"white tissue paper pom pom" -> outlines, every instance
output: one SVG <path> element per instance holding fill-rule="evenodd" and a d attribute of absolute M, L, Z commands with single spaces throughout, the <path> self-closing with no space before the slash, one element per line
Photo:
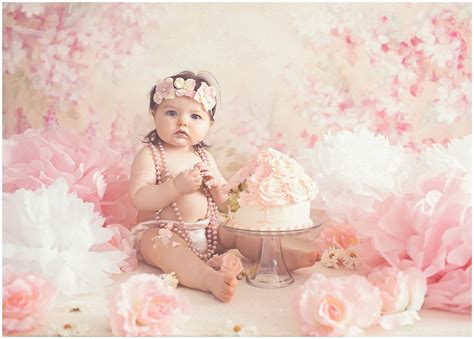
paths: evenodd
<path fill-rule="evenodd" d="M 472 175 L 471 177 L 472 167 L 471 163 L 472 155 L 472 151 L 471 134 L 462 138 L 457 138 L 450 140 L 447 146 L 440 144 L 434 144 L 430 147 L 425 149 L 420 155 L 416 168 L 412 177 L 411 187 L 417 187 L 427 180 L 445 174 L 452 177 L 460 177 L 462 191 L 467 194 L 471 194 L 472 188 Z"/>
<path fill-rule="evenodd" d="M 113 236 L 113 232 L 103 227 L 104 218 L 94 211 L 94 205 L 83 201 L 74 193 L 68 193 L 69 188 L 64 180 L 58 179 L 50 186 L 41 188 L 34 191 L 20 189 L 13 193 L 3 193 L 3 264 L 13 265 L 18 271 L 25 270 L 36 272 L 40 272 L 53 281 L 60 292 L 66 295 L 72 295 L 91 292 L 112 282 L 108 275 L 110 273 L 120 273 L 119 263 L 125 259 L 125 255 L 119 251 L 101 252 L 89 252 L 92 245 L 106 242 Z"/>
<path fill-rule="evenodd" d="M 454 169 L 460 172 L 471 172 L 472 147 L 471 134 L 462 138 L 457 138 L 450 140 L 448 145 L 444 146 L 441 144 L 434 144 L 423 151 L 420 156 L 420 161 L 417 170 L 417 176 L 422 175 L 428 177 L 436 176 L 448 170 Z"/>
<path fill-rule="evenodd" d="M 389 193 L 402 191 L 402 184 L 408 176 L 410 166 L 413 161 L 404 151 L 401 146 L 391 145 L 386 137 L 374 134 L 366 129 L 355 132 L 347 131 L 341 131 L 334 135 L 330 133 L 325 135 L 323 139 L 315 148 L 314 159 L 318 166 L 313 178 L 318 186 L 319 192 L 311 207 L 326 210 L 329 217 L 338 222 L 350 222 L 357 217 L 357 210 L 363 213 L 370 213 L 374 202 L 383 200 Z"/>

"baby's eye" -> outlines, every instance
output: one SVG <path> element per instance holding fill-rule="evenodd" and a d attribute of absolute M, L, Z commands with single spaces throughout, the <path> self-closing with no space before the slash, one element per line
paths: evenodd
<path fill-rule="evenodd" d="M 177 115 L 176 111 L 172 110 L 168 110 L 170 111 L 166 111 L 166 115 L 171 116 L 175 116 Z"/>
<path fill-rule="evenodd" d="M 197 114 L 193 114 L 191 115 L 192 119 L 197 120 L 201 119 L 203 118 L 199 115 Z"/>

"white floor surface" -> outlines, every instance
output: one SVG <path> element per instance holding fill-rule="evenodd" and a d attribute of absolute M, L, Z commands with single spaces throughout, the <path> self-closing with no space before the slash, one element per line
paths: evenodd
<path fill-rule="evenodd" d="M 220 336 L 233 334 L 232 329 L 235 325 L 239 325 L 241 329 L 240 334 L 246 336 L 303 336 L 298 323 L 291 308 L 291 297 L 296 287 L 302 284 L 312 273 L 319 272 L 331 276 L 351 273 L 322 267 L 318 264 L 310 268 L 301 269 L 292 273 L 296 281 L 288 287 L 276 289 L 263 289 L 248 285 L 245 280 L 239 280 L 233 300 L 227 304 L 219 302 L 211 294 L 179 286 L 178 291 L 190 299 L 192 306 L 192 316 L 183 326 L 177 329 L 175 335 L 180 336 Z M 74 334 L 82 336 L 111 336 L 107 310 L 107 298 L 111 291 L 133 274 L 142 273 L 160 273 L 160 271 L 141 262 L 138 270 L 131 273 L 124 273 L 114 277 L 114 284 L 106 289 L 101 293 L 59 300 L 43 326 L 22 335 L 35 336 L 53 336 L 69 334 Z M 365 336 L 471 336 L 472 330 L 472 316 L 433 310 L 422 310 L 420 314 L 421 320 L 412 325 L 388 331 L 376 326 L 365 331 Z M 69 312 L 72 308 L 77 308 L 81 311 Z M 68 332 L 63 330 L 64 326 L 72 329 Z"/>

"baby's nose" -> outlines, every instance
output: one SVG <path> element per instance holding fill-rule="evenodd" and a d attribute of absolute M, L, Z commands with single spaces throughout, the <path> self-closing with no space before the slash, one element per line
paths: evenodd
<path fill-rule="evenodd" d="M 178 120 L 178 126 L 187 126 L 188 122 L 188 119 L 185 117 L 180 117 Z"/>

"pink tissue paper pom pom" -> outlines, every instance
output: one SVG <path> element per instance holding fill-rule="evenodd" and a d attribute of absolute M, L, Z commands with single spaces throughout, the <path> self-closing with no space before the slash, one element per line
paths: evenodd
<path fill-rule="evenodd" d="M 443 275 L 437 282 L 431 283 L 428 287 L 429 292 L 425 300 L 424 308 L 435 308 L 458 313 L 472 313 L 472 263 L 469 263 L 466 268 L 461 268 L 450 271 Z"/>
<path fill-rule="evenodd" d="M 411 267 L 403 271 L 393 267 L 385 266 L 374 270 L 366 277 L 372 284 L 380 289 L 381 295 L 383 301 L 382 314 L 379 324 L 384 328 L 389 330 L 400 326 L 409 325 L 420 319 L 418 312 L 422 307 L 427 289 L 426 280 L 422 272 L 415 268 Z"/>
<path fill-rule="evenodd" d="M 186 321 L 190 315 L 190 304 L 187 298 L 180 294 L 165 281 L 156 275 L 143 273 L 144 274 L 136 274 L 120 285 L 111 299 L 110 306 L 110 316 L 112 332 L 114 336 L 155 336 L 172 335 L 176 326 Z"/>
<path fill-rule="evenodd" d="M 110 230 L 114 233 L 111 239 L 107 243 L 97 244 L 91 247 L 91 251 L 99 252 L 114 251 L 118 250 L 127 255 L 127 258 L 122 261 L 119 265 L 121 270 L 125 272 L 133 271 L 138 267 L 137 251 L 134 247 L 134 240 L 132 234 L 129 229 L 122 225 L 118 224 L 108 224 L 105 228 Z"/>
<path fill-rule="evenodd" d="M 449 171 L 431 178 L 418 180 L 412 192 L 397 196 L 393 194 L 380 203 L 374 204 L 374 213 L 357 220 L 357 229 L 360 237 L 370 237 L 373 246 L 386 263 L 401 270 L 414 267 L 422 271 L 427 280 L 428 287 L 425 308 L 436 308 L 459 312 L 470 312 L 472 302 L 466 298 L 466 293 L 470 293 L 470 276 L 461 273 L 472 266 L 471 222 L 472 218 L 469 183 L 466 179 L 467 174 L 457 171 Z M 455 289 L 451 271 L 458 271 L 456 275 L 460 280 L 456 281 Z"/>
<path fill-rule="evenodd" d="M 297 316 L 301 324 L 302 331 L 307 335 L 316 336 L 351 336 L 363 334 L 363 329 L 370 327 L 378 322 L 382 308 L 382 301 L 379 289 L 371 284 L 367 279 L 359 275 L 355 275 L 331 278 L 327 278 L 319 272 L 309 278 L 297 291 L 293 300 Z"/>
<path fill-rule="evenodd" d="M 3 334 L 28 331 L 40 325 L 50 305 L 55 294 L 55 290 L 50 283 L 44 280 L 38 276 L 30 273 L 15 273 L 12 266 L 5 266 L 3 269 L 2 314 L 3 312 L 2 322 Z"/>
<path fill-rule="evenodd" d="M 75 192 L 83 201 L 93 203 L 97 212 L 101 212 L 106 219 L 104 224 L 117 223 L 130 227 L 135 220 L 136 212 L 128 198 L 127 188 L 130 164 L 128 159 L 122 156 L 124 150 L 115 150 L 109 146 L 109 141 L 104 138 L 98 137 L 91 138 L 59 127 L 58 128 L 44 131 L 31 129 L 3 141 L 3 192 L 14 192 L 21 188 L 32 190 L 40 188 L 43 184 L 47 186 L 59 178 L 64 179 L 68 184 L 70 192 Z"/>

